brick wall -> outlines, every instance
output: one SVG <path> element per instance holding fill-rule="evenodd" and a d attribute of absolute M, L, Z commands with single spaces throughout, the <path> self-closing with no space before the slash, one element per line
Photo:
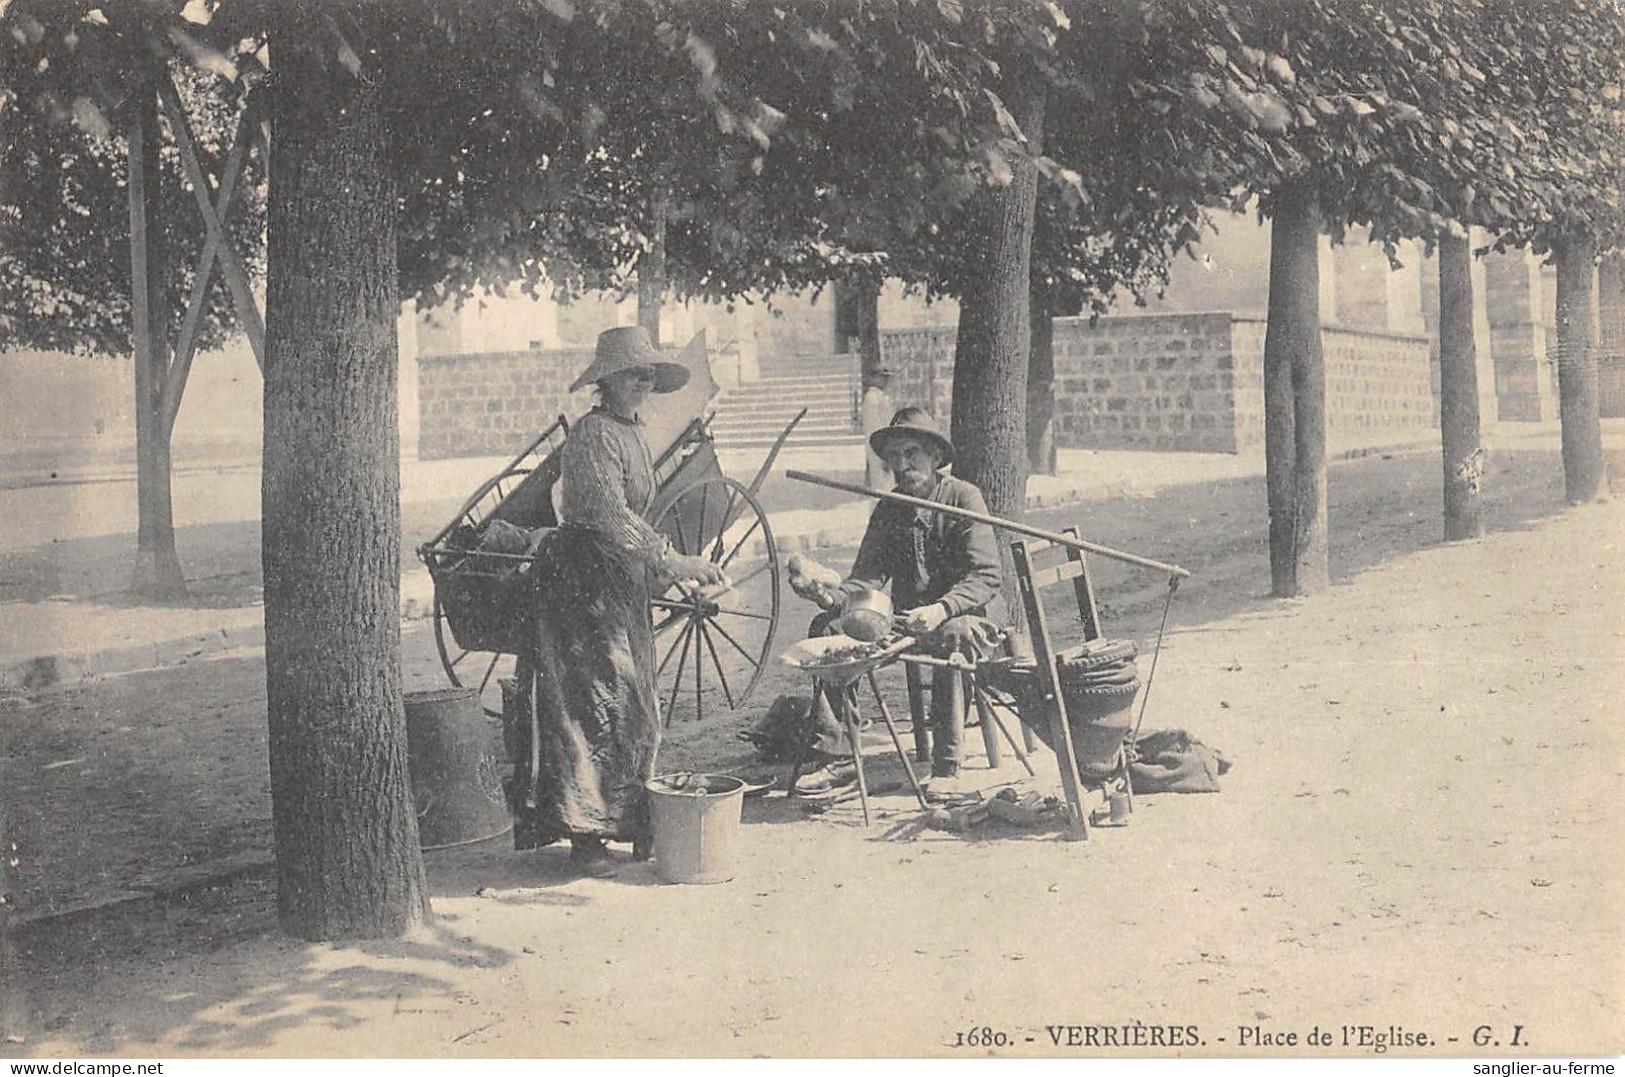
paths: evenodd
<path fill-rule="evenodd" d="M 419 458 L 426 459 L 518 453 L 532 438 L 548 427 L 560 412 L 580 411 L 585 396 L 573 401 L 567 386 L 592 360 L 592 348 L 560 350 L 537 350 L 426 357 L 419 360 Z"/>
<path fill-rule="evenodd" d="M 1376 447 L 1416 440 L 1437 427 L 1438 417 L 1430 381 L 1428 341 L 1425 337 L 1388 332 L 1325 327 L 1321 333 L 1326 365 L 1327 442 L 1334 449 Z"/>
<path fill-rule="evenodd" d="M 1235 451 L 1234 379 L 1230 314 L 1169 314 L 1103 318 L 1094 326 L 1081 317 L 1055 320 L 1056 445 L 1063 448 L 1118 448 L 1220 452 Z"/>
<path fill-rule="evenodd" d="M 1264 425 L 1262 380 L 1265 321 L 1222 313 L 1124 315 L 1090 324 L 1085 318 L 1055 320 L 1056 443 L 1059 447 L 1214 452 L 1262 451 Z M 1425 336 L 1327 327 L 1322 331 L 1327 363 L 1328 444 L 1338 449 L 1392 445 L 1413 439 L 1436 425 Z M 952 327 L 882 333 L 883 361 L 896 372 L 890 389 L 893 403 L 921 403 L 946 422 L 951 389 L 954 334 Z"/>
<path fill-rule="evenodd" d="M 887 391 L 893 408 L 911 405 L 927 408 L 944 431 L 951 429 L 951 406 L 956 328 L 952 326 L 883 331 L 881 335 L 882 364 L 894 374 Z"/>
<path fill-rule="evenodd" d="M 1236 452 L 1263 452 L 1264 428 L 1263 360 L 1267 323 L 1263 318 L 1236 318 L 1232 324 L 1232 353 L 1235 365 L 1235 408 Z"/>

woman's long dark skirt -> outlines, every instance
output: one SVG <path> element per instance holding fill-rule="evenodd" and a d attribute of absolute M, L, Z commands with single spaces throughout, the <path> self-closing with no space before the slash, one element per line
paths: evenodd
<path fill-rule="evenodd" d="M 649 825 L 646 781 L 653 777 L 660 737 L 647 580 L 643 565 L 594 531 L 566 526 L 544 537 L 530 573 L 535 610 L 532 654 L 520 656 L 516 775 L 513 789 L 516 848 L 532 848 L 564 837 L 593 836 L 627 841 L 647 838 Z M 524 696 L 532 669 L 536 672 L 536 768 L 532 774 L 529 722 Z"/>

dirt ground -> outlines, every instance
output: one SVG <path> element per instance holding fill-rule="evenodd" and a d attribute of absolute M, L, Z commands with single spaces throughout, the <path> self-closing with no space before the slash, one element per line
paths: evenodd
<path fill-rule="evenodd" d="M 7 1052 L 19 1055 L 274 1056 L 1296 1054 L 1427 1054 L 1613 1054 L 1625 1048 L 1625 877 L 1611 853 L 1625 837 L 1624 510 L 1618 502 L 1564 510 L 1556 448 L 1495 453 L 1488 478 L 1490 535 L 1481 543 L 1438 544 L 1439 461 L 1428 453 L 1338 463 L 1331 471 L 1332 590 L 1291 603 L 1268 600 L 1262 482 L 1201 484 L 1036 514 L 1041 526 L 1077 523 L 1091 539 L 1183 563 L 1195 574 L 1176 598 L 1145 727 L 1183 727 L 1236 760 L 1220 795 L 1139 797 L 1132 824 L 1077 843 L 991 824 L 964 836 L 920 829 L 911 797 L 886 793 L 866 830 L 853 800 L 818 811 L 774 797 L 747 802 L 739 877 L 721 886 L 660 886 L 649 865 L 628 865 L 614 880 L 577 879 L 558 848 L 515 854 L 504 839 L 426 855 L 436 918 L 403 941 L 306 945 L 275 930 L 261 659 L 246 652 L 1 701 L 10 771 L 3 780 L 23 841 L 21 909 L 54 909 L 16 932 L 23 974 L 7 987 Z M 732 733 L 796 679 L 776 669 L 746 712 L 674 729 L 662 765 L 726 770 L 751 761 Z M 1162 609 L 1163 581 L 1101 565 L 1107 632 L 1152 644 Z M 417 624 L 403 642 L 409 689 L 441 683 L 431 639 Z M 971 758 L 986 787 L 1055 788 L 1053 762 L 1036 779 Z M 881 734 L 872 731 L 873 783 L 890 781 Z M 903 711 L 900 673 L 888 673 L 894 710 Z M 1304 1044 L 1315 1027 L 1333 1035 L 1330 1047 Z M 787 607 L 790 638 L 807 609 Z M 107 905 L 120 892 L 158 896 Z"/>

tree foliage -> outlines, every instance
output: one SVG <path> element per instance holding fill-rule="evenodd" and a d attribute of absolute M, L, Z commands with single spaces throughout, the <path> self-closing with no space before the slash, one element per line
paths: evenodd
<path fill-rule="evenodd" d="M 1167 0 L 1149 7 L 1151 32 L 1167 45 L 1162 70 L 1133 84 L 1131 90 L 1169 118 L 1168 134 L 1183 145 L 1193 172 L 1239 209 L 1256 197 L 1265 215 L 1284 183 L 1306 184 L 1316 189 L 1327 227 L 1336 236 L 1348 225 L 1363 224 L 1391 251 L 1400 239 L 1460 235 L 1474 223 L 1522 243 L 1556 226 L 1581 226 L 1601 236 L 1617 234 L 1619 213 L 1619 90 L 1625 45 L 1625 17 L 1614 0 L 1301 0 L 1217 4 L 1202 0 Z"/>
<path fill-rule="evenodd" d="M 241 111 L 242 97 L 195 63 L 194 43 L 143 6 L 15 0 L 0 19 L 0 342 L 12 347 L 127 355 L 131 353 L 130 222 L 127 189 L 128 151 L 126 137 L 142 72 L 151 69 L 174 80 L 191 123 L 205 170 L 218 177 Z M 166 120 L 161 160 L 162 212 L 148 224 L 154 250 L 164 258 L 171 309 L 185 308 L 207 233 Z M 252 278 L 263 278 L 264 189 L 258 163 L 250 163 L 226 227 Z M 228 292 L 217 282 L 210 292 L 198 336 L 202 347 L 218 346 L 238 327 Z M 170 321 L 171 347 L 179 328 L 179 317 Z"/>

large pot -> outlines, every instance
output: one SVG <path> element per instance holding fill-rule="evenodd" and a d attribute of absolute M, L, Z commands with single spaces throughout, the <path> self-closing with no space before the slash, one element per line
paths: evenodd
<path fill-rule="evenodd" d="M 405 693 L 404 707 L 407 730 L 409 779 L 418 818 L 419 842 L 426 850 L 486 840 L 508 831 L 513 825 L 503 793 L 497 744 L 480 706 L 478 692 L 473 688 L 450 688 Z"/>
<path fill-rule="evenodd" d="M 1061 679 L 1075 755 L 1085 780 L 1101 777 L 1114 769 L 1119 751 L 1133 727 L 1133 706 L 1140 687 L 1133 661 L 1112 663 L 1111 672 L 1124 674 L 1102 679 L 1101 683 L 1085 684 L 1079 670 L 1063 667 Z M 1052 751 L 1058 751 L 1049 722 L 1048 684 L 1030 661 L 988 662 L 979 667 L 979 676 L 1014 696 L 1023 721 Z"/>

